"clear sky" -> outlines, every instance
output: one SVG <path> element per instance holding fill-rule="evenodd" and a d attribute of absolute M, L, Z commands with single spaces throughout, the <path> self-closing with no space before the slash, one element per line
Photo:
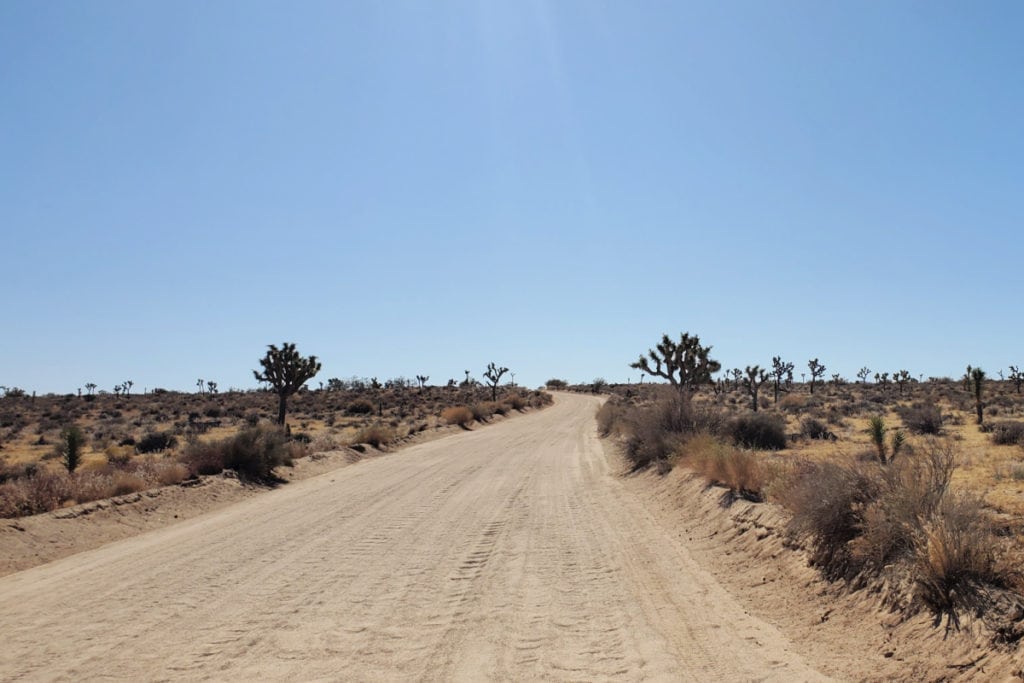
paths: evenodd
<path fill-rule="evenodd" d="M 553 375 L 575 381 L 637 379 L 627 365 L 665 333 L 697 332 L 727 369 L 783 356 L 803 371 L 812 356 L 849 378 L 861 367 L 957 377 L 968 363 L 990 370 L 1024 362 L 1021 257 L 1024 235 L 1024 4 L 1017 2 L 598 2 L 594 0 L 327 2 L 44 2 L 10 0 L 0 3 L 0 230 L 2 236 L 0 384 L 67 393 L 91 381 L 106 389 L 127 378 L 144 387 L 192 389 L 199 377 L 246 388 L 267 344 L 292 341 L 324 362 L 320 377 L 430 375 L 431 384 L 482 372 L 490 360 L 515 370 L 517 383 L 537 385 Z"/>

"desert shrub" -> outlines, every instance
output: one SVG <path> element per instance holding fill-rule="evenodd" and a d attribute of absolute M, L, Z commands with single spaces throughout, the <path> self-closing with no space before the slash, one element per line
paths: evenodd
<path fill-rule="evenodd" d="M 851 551 L 866 568 L 878 571 L 892 562 L 910 559 L 921 539 L 922 522 L 935 514 L 946 495 L 955 465 L 954 450 L 947 444 L 932 441 L 917 457 L 905 457 L 894 460 L 890 465 L 873 471 L 876 481 L 874 498 L 862 508 L 863 524 L 860 536 L 851 543 Z"/>
<path fill-rule="evenodd" d="M 764 450 L 777 450 L 786 448 L 785 422 L 779 416 L 760 413 L 750 413 L 733 419 L 728 426 L 729 433 L 735 444 L 743 447 Z"/>
<path fill-rule="evenodd" d="M 999 567 L 998 543 L 988 516 L 984 511 L 980 500 L 965 495 L 946 499 L 937 513 L 924 527 L 923 542 L 918 545 L 915 561 L 915 593 L 917 598 L 938 615 L 947 614 L 951 622 L 958 624 L 957 611 L 975 612 L 983 605 L 990 586 L 1005 587 L 1007 578 Z"/>
<path fill-rule="evenodd" d="M 708 435 L 699 435 L 689 440 L 682 448 L 691 467 L 706 480 L 709 485 L 719 485 L 727 487 L 733 495 L 756 501 L 761 501 L 765 480 L 764 471 L 756 455 L 746 450 L 741 450 L 723 443 Z"/>
<path fill-rule="evenodd" d="M 379 448 L 390 443 L 395 440 L 396 436 L 394 429 L 390 426 L 379 424 L 375 424 L 364 427 L 359 431 L 354 439 L 355 443 L 364 443 Z"/>
<path fill-rule="evenodd" d="M 444 409 L 441 414 L 441 418 L 448 425 L 456 424 L 467 429 L 474 419 L 474 414 L 467 406 L 455 406 Z"/>
<path fill-rule="evenodd" d="M 121 471 L 117 472 L 112 475 L 112 483 L 109 495 L 104 497 L 123 495 L 145 490 L 151 487 L 145 479 L 138 475 L 133 473 Z"/>
<path fill-rule="evenodd" d="M 372 414 L 375 409 L 374 405 L 367 399 L 357 398 L 349 403 L 346 408 L 346 412 L 351 415 L 365 415 Z"/>
<path fill-rule="evenodd" d="M 63 464 L 69 473 L 74 472 L 82 462 L 82 450 L 85 444 L 85 436 L 81 429 L 74 425 L 71 425 L 62 429 L 60 435 L 60 440 L 57 446 L 57 451 Z"/>
<path fill-rule="evenodd" d="M 547 388 L 555 390 L 562 390 L 568 388 L 568 381 L 561 379 L 554 378 L 547 380 L 546 385 Z"/>
<path fill-rule="evenodd" d="M 511 408 L 506 401 L 499 401 L 494 404 L 494 412 L 495 414 L 503 416 L 507 414 Z"/>
<path fill-rule="evenodd" d="M 943 425 L 943 416 L 940 409 L 932 403 L 916 403 L 908 407 L 897 407 L 897 411 L 901 418 L 905 427 L 914 434 L 929 435 L 938 435 L 942 433 Z"/>
<path fill-rule="evenodd" d="M 0 517 L 13 517 L 36 514 L 56 509 L 64 503 L 74 498 L 73 480 L 66 472 L 56 473 L 40 468 L 30 476 L 8 481 L 0 485 Z"/>
<path fill-rule="evenodd" d="M 991 427 L 991 438 L 994 444 L 1001 445 L 1014 445 L 1019 444 L 1024 445 L 1024 422 L 1016 421 L 1002 421 L 990 425 Z"/>
<path fill-rule="evenodd" d="M 123 467 L 129 463 L 134 453 L 134 448 L 126 445 L 116 445 L 110 444 L 104 449 L 104 453 L 109 464 L 116 467 Z"/>
<path fill-rule="evenodd" d="M 519 411 L 524 410 L 528 404 L 526 399 L 518 393 L 514 393 L 507 396 L 505 400 L 512 409 Z"/>
<path fill-rule="evenodd" d="M 295 452 L 280 428 L 268 427 L 245 427 L 234 436 L 210 442 L 196 441 L 188 445 L 180 457 L 192 474 L 215 474 L 226 469 L 235 470 L 241 477 L 258 482 L 268 482 L 276 480 L 273 474 L 274 467 L 292 464 Z"/>
<path fill-rule="evenodd" d="M 803 462 L 793 471 L 787 481 L 776 490 L 780 501 L 792 514 L 788 529 L 795 535 L 805 535 L 810 538 L 811 563 L 820 569 L 824 575 L 831 579 L 852 577 L 860 568 L 848 544 L 860 534 L 863 526 L 863 511 L 866 505 L 876 498 L 879 484 L 873 470 L 858 466 L 825 461 L 819 463 Z"/>
<path fill-rule="evenodd" d="M 177 445 L 177 439 L 169 432 L 161 432 L 157 431 L 148 433 L 138 440 L 135 447 L 137 452 L 142 454 L 158 452 L 172 448 Z"/>
<path fill-rule="evenodd" d="M 835 436 L 828 428 L 826 424 L 817 419 L 809 416 L 801 421 L 801 434 L 809 439 L 822 440 L 834 440 Z"/>
<path fill-rule="evenodd" d="M 623 406 L 614 398 L 605 402 L 598 410 L 596 414 L 598 433 L 603 437 L 608 436 L 615 431 L 622 417 Z"/>
<path fill-rule="evenodd" d="M 472 413 L 475 420 L 482 423 L 487 421 L 494 413 L 494 403 L 490 402 L 482 402 L 478 403 L 470 404 L 469 408 Z"/>

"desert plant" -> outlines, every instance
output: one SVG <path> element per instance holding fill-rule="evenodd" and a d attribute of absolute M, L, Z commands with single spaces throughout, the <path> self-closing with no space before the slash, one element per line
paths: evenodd
<path fill-rule="evenodd" d="M 807 362 L 811 377 L 810 385 L 809 386 L 810 392 L 813 396 L 816 383 L 819 378 L 823 377 L 826 371 L 826 367 L 822 364 L 819 363 L 817 357 Z"/>
<path fill-rule="evenodd" d="M 778 404 L 780 391 L 789 391 L 788 387 L 792 383 L 793 377 L 794 364 L 782 361 L 781 356 L 775 356 L 772 360 L 773 368 L 771 372 L 771 376 L 773 381 L 774 395 L 774 404 Z"/>
<path fill-rule="evenodd" d="M 999 445 L 1024 445 L 1024 422 L 1014 421 L 1005 421 L 995 423 L 991 425 L 991 438 L 993 443 Z"/>
<path fill-rule="evenodd" d="M 181 459 L 193 474 L 215 474 L 225 469 L 235 470 L 241 477 L 266 484 L 276 480 L 273 471 L 276 466 L 292 464 L 294 452 L 282 429 L 275 427 L 259 426 L 242 428 L 235 436 L 211 442 L 196 441 L 189 444 L 181 455 Z"/>
<path fill-rule="evenodd" d="M 818 440 L 835 440 L 835 436 L 828 428 L 826 424 L 815 418 L 811 417 L 806 417 L 801 422 L 801 434 L 808 438 Z"/>
<path fill-rule="evenodd" d="M 268 350 L 265 356 L 259 361 L 263 368 L 263 372 L 253 371 L 256 381 L 269 383 L 278 395 L 279 403 L 277 423 L 281 426 L 285 425 L 287 404 L 287 399 L 296 392 L 319 372 L 321 366 L 315 355 L 304 358 L 297 352 L 295 344 L 285 342 L 280 349 L 272 344 L 268 345 Z"/>
<path fill-rule="evenodd" d="M 453 406 L 443 410 L 440 418 L 450 425 L 455 424 L 467 429 L 474 419 L 473 413 L 467 406 Z"/>
<path fill-rule="evenodd" d="M 982 400 L 983 390 L 986 373 L 979 367 L 972 369 L 970 373 L 970 379 L 975 401 L 976 417 L 978 425 L 982 425 L 984 416 L 984 404 Z"/>
<path fill-rule="evenodd" d="M 79 466 L 82 460 L 82 449 L 85 443 L 85 437 L 80 428 L 74 425 L 70 425 L 62 430 L 60 436 L 60 442 L 58 446 L 62 463 L 69 473 L 73 473 Z"/>
<path fill-rule="evenodd" d="M 702 347 L 698 336 L 682 333 L 677 344 L 665 333 L 662 340 L 654 349 L 650 349 L 646 357 L 642 355 L 630 367 L 667 380 L 680 393 L 687 396 L 701 386 L 711 382 L 711 375 L 720 370 L 721 366 L 719 362 L 708 357 L 712 346 Z"/>
<path fill-rule="evenodd" d="M 592 393 L 597 394 L 601 393 L 605 391 L 607 387 L 607 381 L 602 377 L 596 377 L 592 382 L 591 387 Z"/>
<path fill-rule="evenodd" d="M 864 366 L 857 372 L 857 376 L 862 384 L 866 383 L 871 371 L 868 367 Z"/>
<path fill-rule="evenodd" d="M 145 434 L 136 444 L 135 448 L 138 453 L 151 453 L 166 450 L 174 447 L 178 440 L 169 432 L 156 431 Z"/>
<path fill-rule="evenodd" d="M 379 424 L 375 424 L 365 427 L 359 431 L 354 440 L 357 443 L 362 443 L 371 445 L 379 449 L 395 440 L 396 436 L 394 429 L 388 426 Z"/>
<path fill-rule="evenodd" d="M 943 425 L 943 416 L 941 410 L 935 405 L 931 403 L 917 403 L 909 407 L 896 407 L 905 427 L 915 434 L 938 435 L 942 433 Z"/>
<path fill-rule="evenodd" d="M 736 445 L 759 450 L 778 450 L 786 448 L 785 422 L 780 416 L 757 413 L 739 416 L 731 421 L 728 427 L 729 433 Z"/>
<path fill-rule="evenodd" d="M 1020 394 L 1021 392 L 1022 384 L 1024 384 L 1024 373 L 1021 372 L 1017 366 L 1009 366 L 1010 373 L 1009 378 L 1015 385 L 1016 393 Z"/>
<path fill-rule="evenodd" d="M 911 378 L 909 371 L 905 370 L 901 370 L 893 373 L 893 379 L 897 383 L 901 396 L 904 392 L 904 388 Z"/>
<path fill-rule="evenodd" d="M 501 377 L 508 372 L 508 368 L 504 367 L 498 367 L 494 362 L 490 362 L 487 367 L 484 377 L 488 382 L 492 390 L 492 401 L 497 401 L 497 390 Z"/>
<path fill-rule="evenodd" d="M 552 378 L 547 381 L 545 386 L 550 389 L 557 390 L 562 390 L 568 387 L 568 383 L 565 379 Z"/>
<path fill-rule="evenodd" d="M 743 385 L 751 399 L 751 404 L 753 412 L 758 412 L 758 396 L 760 387 L 769 377 L 768 373 L 757 365 L 753 366 L 746 366 L 745 373 L 746 376 L 742 379 Z"/>

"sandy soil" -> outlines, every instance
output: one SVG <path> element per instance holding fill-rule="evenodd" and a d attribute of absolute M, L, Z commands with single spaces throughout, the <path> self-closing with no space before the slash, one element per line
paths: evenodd
<path fill-rule="evenodd" d="M 5 646 L 0 653 L 0 678 L 51 679 L 439 679 L 531 679 L 816 680 L 822 678 L 778 628 L 754 616 L 694 559 L 683 538 L 669 533 L 614 473 L 594 430 L 595 398 L 562 396 L 552 408 L 475 432 L 456 435 L 285 486 L 198 517 L 0 579 L 0 622 Z"/>

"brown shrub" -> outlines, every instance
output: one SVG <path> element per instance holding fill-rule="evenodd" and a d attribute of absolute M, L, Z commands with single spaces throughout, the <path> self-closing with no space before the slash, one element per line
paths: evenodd
<path fill-rule="evenodd" d="M 474 419 L 474 414 L 467 406 L 455 406 L 444 409 L 441 414 L 441 418 L 448 425 L 456 424 L 467 429 Z"/>
<path fill-rule="evenodd" d="M 734 496 L 756 501 L 762 501 L 765 482 L 765 473 L 760 461 L 754 453 L 729 446 L 708 435 L 699 435 L 689 440 L 682 450 L 692 468 L 706 480 L 708 484 L 726 486 Z"/>
<path fill-rule="evenodd" d="M 235 436 L 211 442 L 192 442 L 182 454 L 181 459 L 193 474 L 215 474 L 226 469 L 235 470 L 243 478 L 261 482 L 271 482 L 275 480 L 273 469 L 279 465 L 292 466 L 296 446 L 286 441 L 284 433 L 278 427 L 262 426 L 242 428 Z"/>
<path fill-rule="evenodd" d="M 362 443 L 371 445 L 376 448 L 380 448 L 394 441 L 396 438 L 395 430 L 390 426 L 379 424 L 374 424 L 363 428 L 357 434 L 355 438 L 355 443 Z"/>

